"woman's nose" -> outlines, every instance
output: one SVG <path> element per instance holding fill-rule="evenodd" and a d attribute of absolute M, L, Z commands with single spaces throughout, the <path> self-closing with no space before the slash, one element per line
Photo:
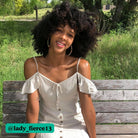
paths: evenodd
<path fill-rule="evenodd" d="M 61 37 L 62 37 L 63 40 L 66 40 L 67 38 L 66 34 L 64 32 Z"/>

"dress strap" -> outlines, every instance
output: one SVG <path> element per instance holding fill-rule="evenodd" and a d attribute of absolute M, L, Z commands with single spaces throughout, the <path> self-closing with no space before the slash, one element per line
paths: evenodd
<path fill-rule="evenodd" d="M 38 65 L 37 61 L 35 57 L 33 57 L 36 64 L 37 71 L 38 73 Z"/>
<path fill-rule="evenodd" d="M 81 56 L 78 60 L 77 67 L 77 73 L 78 71 L 79 63 L 81 58 Z"/>

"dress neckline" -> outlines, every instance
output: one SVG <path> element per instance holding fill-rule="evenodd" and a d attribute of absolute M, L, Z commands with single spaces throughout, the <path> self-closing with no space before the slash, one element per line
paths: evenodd
<path fill-rule="evenodd" d="M 53 83 L 59 85 L 57 84 L 62 84 L 64 82 L 69 80 L 75 76 L 78 72 L 76 72 L 72 75 L 66 79 L 62 81 L 58 82 L 56 82 L 50 79 L 44 75 L 42 73 L 38 72 L 40 75 L 49 81 Z"/>
<path fill-rule="evenodd" d="M 91 80 L 87 78 L 83 75 L 78 72 L 76 72 L 72 75 L 66 79 L 60 82 L 56 82 L 50 79 L 38 71 L 36 73 L 31 76 L 31 77 L 26 80 L 27 82 L 29 80 L 38 74 L 39 75 L 40 75 L 47 80 L 52 83 L 58 85 L 60 85 L 65 82 L 71 79 L 76 75 L 78 75 L 85 79 L 89 81 L 91 81 Z"/>

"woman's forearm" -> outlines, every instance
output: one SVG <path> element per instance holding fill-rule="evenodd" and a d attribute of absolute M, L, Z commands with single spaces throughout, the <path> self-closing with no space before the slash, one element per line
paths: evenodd
<path fill-rule="evenodd" d="M 96 117 L 94 107 L 92 108 L 87 110 L 87 109 L 83 111 L 82 112 L 86 126 L 88 134 L 89 134 L 90 138 L 96 138 Z"/>
<path fill-rule="evenodd" d="M 29 123 L 38 123 L 38 114 L 33 112 L 32 112 L 28 109 L 26 113 L 26 122 Z M 28 133 L 28 138 L 35 138 L 35 135 L 37 134 L 33 133 Z"/>
<path fill-rule="evenodd" d="M 28 100 L 26 112 L 26 122 L 29 123 L 38 123 L 39 109 L 39 102 L 38 93 L 36 92 L 30 95 L 28 95 Z M 28 136 L 28 138 L 34 138 L 35 137 L 35 133 L 29 133 Z"/>

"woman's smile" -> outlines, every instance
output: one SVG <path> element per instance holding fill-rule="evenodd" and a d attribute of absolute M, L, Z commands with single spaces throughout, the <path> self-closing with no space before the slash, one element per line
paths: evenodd
<path fill-rule="evenodd" d="M 60 42 L 56 42 L 57 46 L 62 48 L 65 47 L 65 44 Z"/>

